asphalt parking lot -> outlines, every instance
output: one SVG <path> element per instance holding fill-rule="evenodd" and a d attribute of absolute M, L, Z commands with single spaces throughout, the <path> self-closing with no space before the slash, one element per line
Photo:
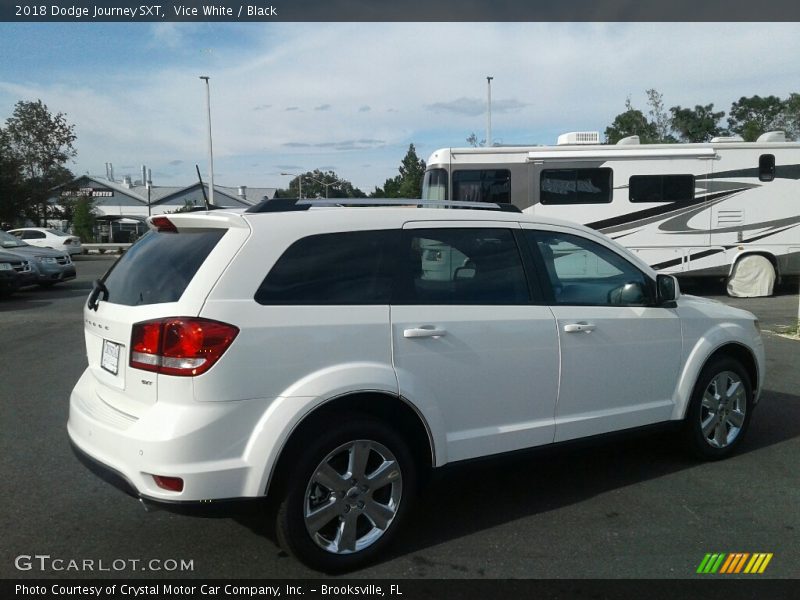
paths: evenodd
<path fill-rule="evenodd" d="M 728 461 L 700 464 L 679 451 L 670 435 L 661 433 L 605 441 L 598 445 L 563 448 L 451 467 L 437 475 L 423 493 L 411 522 L 385 561 L 352 575 L 356 577 L 405 578 L 691 578 L 707 552 L 774 552 L 766 576 L 800 578 L 797 537 L 800 532 L 800 489 L 797 470 L 800 453 L 800 342 L 769 332 L 797 317 L 798 294 L 786 288 L 776 297 L 750 300 L 724 298 L 721 286 L 707 285 L 697 291 L 754 312 L 762 319 L 769 371 L 762 398 L 742 452 Z M 69 392 L 85 366 L 81 311 L 92 282 L 112 264 L 106 257 L 77 260 L 78 279 L 49 289 L 24 291 L 0 302 L 0 461 L 4 481 L 0 493 L 0 577 L 74 576 L 248 578 L 317 576 L 278 550 L 262 504 L 249 504 L 220 514 L 187 516 L 161 511 L 147 513 L 136 501 L 91 474 L 70 452 L 66 430 Z M 110 572 L 19 571 L 14 558 L 35 553 L 63 559 L 192 561 L 193 570 L 148 572 L 133 567 Z"/>

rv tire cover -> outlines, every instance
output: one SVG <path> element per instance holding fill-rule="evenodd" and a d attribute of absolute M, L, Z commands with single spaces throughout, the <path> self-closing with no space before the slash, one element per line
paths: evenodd
<path fill-rule="evenodd" d="M 727 287 L 728 294 L 733 297 L 759 297 L 772 296 L 775 279 L 775 271 L 773 265 L 767 258 L 757 255 L 751 255 L 740 258 L 736 263 L 732 273 L 728 280 Z"/>

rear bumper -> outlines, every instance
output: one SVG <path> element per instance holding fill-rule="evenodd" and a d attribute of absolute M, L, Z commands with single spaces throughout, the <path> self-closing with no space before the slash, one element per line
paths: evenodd
<path fill-rule="evenodd" d="M 140 500 L 148 511 L 154 508 L 162 509 L 171 512 L 201 516 L 218 515 L 237 509 L 247 502 L 254 502 L 257 498 L 235 498 L 199 501 L 186 501 L 166 500 L 162 498 L 155 498 L 139 494 L 131 482 L 126 479 L 124 475 L 97 461 L 83 451 L 70 440 L 70 446 L 76 458 L 89 470 L 95 475 L 132 498 Z"/>
<path fill-rule="evenodd" d="M 98 396 L 94 376 L 87 368 L 71 394 L 68 427 L 69 437 L 76 451 L 101 467 L 101 471 L 114 474 L 117 486 L 127 490 L 131 495 L 159 502 L 190 503 L 263 496 L 264 491 L 256 488 L 264 469 L 263 463 L 252 464 L 245 458 L 249 440 L 264 408 L 260 401 L 177 404 L 158 402 L 143 409 L 138 418 L 118 411 Z M 181 493 L 165 490 L 156 485 L 153 475 L 180 477 L 185 484 Z"/>

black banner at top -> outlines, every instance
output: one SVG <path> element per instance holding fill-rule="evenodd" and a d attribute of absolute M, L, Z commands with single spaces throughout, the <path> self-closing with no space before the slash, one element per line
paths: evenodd
<path fill-rule="evenodd" d="M 795 0 L 761 0 L 757 3 L 750 0 L 200 0 L 165 1 L 161 0 L 38 0 L 0 0 L 0 20 L 8 22 L 308 22 L 426 22 L 524 22 L 564 21 L 569 22 L 673 22 L 777 22 L 800 21 L 800 3 Z"/>

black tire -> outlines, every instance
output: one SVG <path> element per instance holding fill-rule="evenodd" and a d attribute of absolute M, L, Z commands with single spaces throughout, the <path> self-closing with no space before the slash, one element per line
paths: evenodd
<path fill-rule="evenodd" d="M 746 371 L 739 361 L 726 357 L 720 357 L 712 360 L 703 368 L 696 383 L 683 425 L 684 438 L 694 455 L 704 460 L 720 460 L 728 457 L 738 449 L 748 429 L 753 409 L 753 397 L 751 381 Z M 721 400 L 730 394 L 727 401 L 717 405 L 717 413 L 711 407 L 717 397 Z M 709 398 L 704 403 L 707 390 Z M 740 386 L 736 388 L 737 379 Z M 743 418 L 739 413 L 744 412 Z"/>
<path fill-rule="evenodd" d="M 283 474 L 283 495 L 276 515 L 276 532 L 282 548 L 310 567 L 328 573 L 346 572 L 365 566 L 382 553 L 396 535 L 409 511 L 417 486 L 417 466 L 407 444 L 400 435 L 381 421 L 366 416 L 346 414 L 336 423 L 325 422 L 303 436 L 310 442 L 300 447 L 296 459 L 281 462 L 292 472 Z M 329 465 L 340 476 L 328 489 L 319 482 L 322 465 Z M 356 452 L 366 454 L 364 476 L 356 478 L 349 477 Z M 312 514 L 324 505 L 329 512 L 319 521 L 324 524 L 312 535 L 312 520 L 306 521 L 306 511 Z M 380 487 L 369 488 L 369 477 L 380 473 L 391 479 Z M 394 512 L 384 529 L 378 527 L 370 512 L 383 518 Z M 345 528 L 354 533 L 352 544 L 340 541 Z"/>

